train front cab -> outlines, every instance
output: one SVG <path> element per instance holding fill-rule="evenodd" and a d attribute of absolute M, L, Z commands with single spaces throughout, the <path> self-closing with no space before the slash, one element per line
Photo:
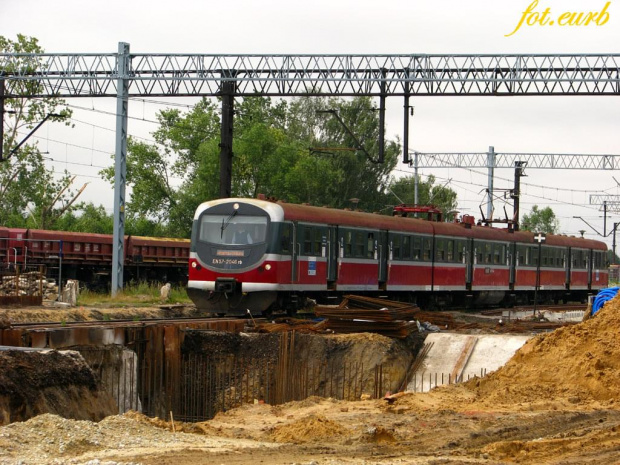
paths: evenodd
<path fill-rule="evenodd" d="M 203 204 L 199 208 L 194 219 L 190 252 L 189 269 L 188 294 L 198 308 L 209 312 L 244 315 L 248 308 L 252 311 L 266 309 L 276 300 L 278 261 L 266 255 L 273 247 L 274 229 L 278 229 L 274 221 L 282 218 L 281 209 L 275 204 L 261 201 L 245 202 L 238 199 L 223 199 Z"/>

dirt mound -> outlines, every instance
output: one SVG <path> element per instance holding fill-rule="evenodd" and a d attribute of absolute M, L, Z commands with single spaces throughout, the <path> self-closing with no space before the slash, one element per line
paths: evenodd
<path fill-rule="evenodd" d="M 595 401 L 611 404 L 620 396 L 620 341 L 617 336 L 620 326 L 620 296 L 611 301 L 591 319 L 577 325 L 561 328 L 551 333 L 538 336 L 527 342 L 503 368 L 483 379 L 469 382 L 467 386 L 475 391 L 479 398 L 504 404 L 509 403 L 551 401 L 562 400 L 572 404 Z"/>
<path fill-rule="evenodd" d="M 136 422 L 153 426 L 158 428 L 177 433 L 182 432 L 203 435 L 215 435 L 216 433 L 215 429 L 210 427 L 207 423 L 191 423 L 175 421 L 169 421 L 163 420 L 157 417 L 148 417 L 141 413 L 134 411 L 130 411 L 123 414 L 124 417 L 135 421 Z"/>
<path fill-rule="evenodd" d="M 0 424 L 26 420 L 34 416 L 45 413 L 53 413 L 80 420 L 100 420 L 106 416 L 115 414 L 119 411 L 115 402 L 110 395 L 100 390 L 94 374 L 79 353 L 70 351 L 47 351 L 43 352 L 32 351 L 9 350 L 0 352 Z"/>
<path fill-rule="evenodd" d="M 298 419 L 292 423 L 285 425 L 276 427 L 272 434 L 272 438 L 277 442 L 300 443 L 327 441 L 334 442 L 340 438 L 344 438 L 350 436 L 350 430 L 340 425 L 340 424 L 321 415 L 317 415 Z"/>

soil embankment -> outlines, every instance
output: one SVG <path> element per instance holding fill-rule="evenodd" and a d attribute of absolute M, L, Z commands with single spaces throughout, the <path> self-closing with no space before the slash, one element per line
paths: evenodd
<path fill-rule="evenodd" d="M 100 422 L 82 424 L 52 416 L 39 417 L 0 428 L 0 446 L 10 445 L 1 459 L 7 463 L 86 463 L 91 460 L 149 464 L 174 463 L 194 464 L 213 463 L 241 464 L 268 463 L 273 464 L 308 463 L 325 464 L 455 464 L 472 463 L 501 464 L 505 463 L 538 464 L 620 463 L 620 411 L 617 400 L 620 393 L 620 345 L 617 339 L 620 323 L 620 298 L 609 303 L 591 320 L 536 337 L 524 345 L 506 365 L 484 379 L 476 379 L 460 385 L 440 387 L 428 393 L 407 393 L 388 404 L 384 399 L 351 402 L 315 397 L 278 406 L 265 404 L 247 405 L 217 415 L 212 421 L 189 425 L 149 419 L 135 414 L 113 417 Z M 96 443 L 83 439 L 82 447 L 67 451 L 64 445 L 78 437 L 87 427 Z M 308 348 L 307 353 L 319 357 L 326 353 Z M 40 442 L 41 433 L 50 440 L 44 445 Z M 381 350 L 375 345 L 369 353 Z"/>
<path fill-rule="evenodd" d="M 0 425 L 18 421 L 23 421 L 40 414 L 50 413 L 73 419 L 98 421 L 109 415 L 115 415 L 118 411 L 115 402 L 108 394 L 100 389 L 94 374 L 79 353 L 75 352 L 6 350 L 0 352 Z"/>

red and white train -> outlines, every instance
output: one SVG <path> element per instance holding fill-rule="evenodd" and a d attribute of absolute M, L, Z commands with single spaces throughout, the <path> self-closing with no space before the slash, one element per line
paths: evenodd
<path fill-rule="evenodd" d="M 606 245 L 599 241 L 549 234 L 541 247 L 534 240 L 534 234 L 473 225 L 471 221 L 456 223 L 435 222 L 399 216 L 392 216 L 259 200 L 238 198 L 209 201 L 199 205 L 194 218 L 189 264 L 188 294 L 199 308 L 216 313 L 233 314 L 260 313 L 273 307 L 292 308 L 305 297 L 323 299 L 353 292 L 416 302 L 422 306 L 511 304 L 533 300 L 537 280 L 538 258 L 540 252 L 539 300 L 584 300 L 588 294 L 607 286 Z"/>

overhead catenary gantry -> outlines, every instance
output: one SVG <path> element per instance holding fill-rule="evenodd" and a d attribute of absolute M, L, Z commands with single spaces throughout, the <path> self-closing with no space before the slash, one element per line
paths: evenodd
<path fill-rule="evenodd" d="M 117 125 L 116 166 L 115 191 L 123 193 L 115 196 L 115 236 L 122 238 L 124 234 L 124 192 L 128 98 L 138 96 L 222 96 L 222 134 L 220 159 L 221 167 L 220 194 L 229 194 L 232 157 L 232 124 L 234 97 L 269 96 L 378 96 L 383 110 L 387 96 L 404 96 L 404 127 L 408 129 L 410 96 L 461 96 L 620 95 L 620 54 L 511 54 L 507 55 L 407 54 L 398 55 L 316 54 L 293 55 L 289 54 L 131 54 L 129 44 L 119 42 L 118 53 L 85 53 L 0 54 L 0 76 L 5 82 L 5 98 L 25 95 L 12 91 L 19 81 L 37 81 L 39 90 L 27 97 L 117 97 Z M 114 241 L 112 293 L 122 288 L 122 241 Z M 404 152 L 407 161 L 408 148 L 406 135 Z"/>
<path fill-rule="evenodd" d="M 498 153 L 491 145 L 488 152 L 423 153 L 415 151 L 410 152 L 408 161 L 415 171 L 416 193 L 416 204 L 417 202 L 417 169 L 422 168 L 488 168 L 488 187 L 487 218 L 493 218 L 493 180 L 495 168 L 515 168 L 520 163 L 524 163 L 528 169 L 558 169 L 581 170 L 620 170 L 620 155 L 604 154 L 561 154 L 539 153 Z M 591 196 L 591 204 L 592 198 L 597 196 Z"/>

